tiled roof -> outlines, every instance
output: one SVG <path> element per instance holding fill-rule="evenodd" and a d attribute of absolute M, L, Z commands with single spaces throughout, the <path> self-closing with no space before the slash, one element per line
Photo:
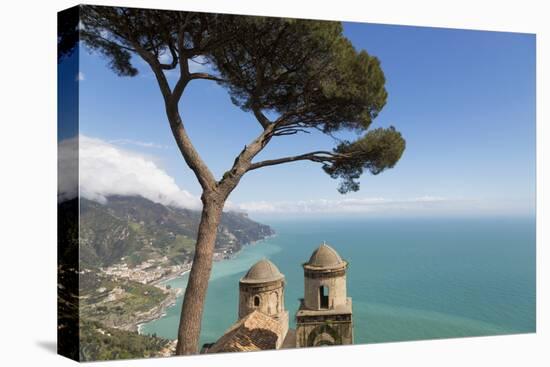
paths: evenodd
<path fill-rule="evenodd" d="M 208 353 L 230 352 L 253 351 L 272 349 L 276 349 L 280 338 L 282 337 L 282 328 L 279 322 L 269 316 L 257 311 L 254 311 L 238 321 L 226 331 L 224 335 L 208 349 Z"/>

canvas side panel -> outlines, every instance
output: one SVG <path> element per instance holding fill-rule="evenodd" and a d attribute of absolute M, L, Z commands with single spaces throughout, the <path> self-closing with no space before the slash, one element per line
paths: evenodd
<path fill-rule="evenodd" d="M 74 7 L 58 13 L 58 126 L 58 248 L 57 252 L 58 264 L 58 301 L 57 350 L 59 354 L 74 360 L 79 360 L 79 303 L 78 299 L 79 289 L 79 196 L 79 178 L 78 133 L 79 129 L 78 120 L 78 109 L 79 89 L 78 84 L 79 66 L 78 35 L 79 7 Z"/>

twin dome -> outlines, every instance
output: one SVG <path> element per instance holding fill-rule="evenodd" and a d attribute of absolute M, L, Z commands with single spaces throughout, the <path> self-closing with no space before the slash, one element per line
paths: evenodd
<path fill-rule="evenodd" d="M 284 275 L 279 270 L 272 262 L 266 259 L 262 259 L 252 266 L 241 280 L 244 283 L 260 283 L 273 281 L 283 279 Z M 310 268 L 328 269 L 345 265 L 345 261 L 340 256 L 334 249 L 325 243 L 323 243 L 314 251 L 309 260 L 305 265 Z"/>

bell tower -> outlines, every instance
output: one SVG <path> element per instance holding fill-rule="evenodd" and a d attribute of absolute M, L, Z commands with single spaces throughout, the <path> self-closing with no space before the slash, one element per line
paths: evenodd
<path fill-rule="evenodd" d="M 308 262 L 303 264 L 304 274 L 304 297 L 301 301 L 299 309 L 296 315 L 296 347 L 302 347 L 330 345 L 353 344 L 352 299 L 347 297 L 346 282 L 347 262 L 343 260 L 334 249 L 323 242 L 313 253 Z"/>
<path fill-rule="evenodd" d="M 241 278 L 239 284 L 239 303 L 238 318 L 241 319 L 254 311 L 258 311 L 277 320 L 281 324 L 282 333 L 281 344 L 284 339 L 288 331 L 289 319 L 288 312 L 285 308 L 284 297 L 285 277 L 273 263 L 266 259 L 259 261 L 251 267 L 244 277 Z"/>

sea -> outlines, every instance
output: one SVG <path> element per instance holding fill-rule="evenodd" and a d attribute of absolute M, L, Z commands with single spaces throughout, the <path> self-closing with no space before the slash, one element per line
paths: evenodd
<path fill-rule="evenodd" d="M 348 295 L 353 301 L 354 343 L 372 343 L 536 332 L 536 265 L 535 218 L 501 218 L 431 218 L 381 219 L 363 218 L 276 220 L 262 221 L 275 229 L 276 235 L 243 248 L 234 258 L 217 262 L 213 266 L 202 323 L 201 344 L 216 341 L 238 318 L 238 281 L 254 263 L 264 258 L 271 260 L 286 277 L 285 304 L 290 313 L 291 327 L 295 327 L 294 316 L 303 294 L 303 263 L 307 262 L 312 252 L 324 241 L 335 249 L 349 264 L 347 277 Z M 141 334 L 153 334 L 172 339 L 176 338 L 182 301 L 181 296 L 173 307 L 167 308 L 165 316 L 140 326 Z M 187 274 L 166 282 L 173 287 L 186 288 Z"/>

